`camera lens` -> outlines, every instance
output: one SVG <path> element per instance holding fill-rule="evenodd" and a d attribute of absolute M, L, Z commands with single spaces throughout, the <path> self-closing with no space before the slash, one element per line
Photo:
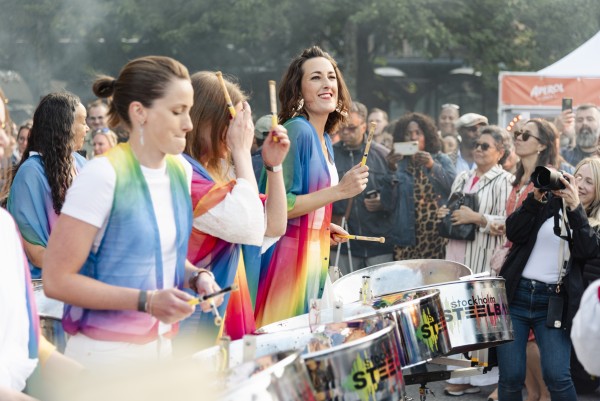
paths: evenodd
<path fill-rule="evenodd" d="M 544 166 L 538 166 L 532 174 L 530 178 L 536 188 L 546 191 L 565 189 L 565 185 L 560 180 L 563 175 L 561 172 Z"/>

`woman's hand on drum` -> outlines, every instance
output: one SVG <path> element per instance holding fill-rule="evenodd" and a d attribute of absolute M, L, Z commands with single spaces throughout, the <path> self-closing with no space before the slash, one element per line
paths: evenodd
<path fill-rule="evenodd" d="M 443 205 L 437 210 L 436 214 L 437 220 L 440 221 L 446 217 L 449 212 L 449 207 L 448 209 L 446 205 Z"/>
<path fill-rule="evenodd" d="M 343 238 L 338 235 L 348 235 L 349 233 L 340 226 L 336 224 L 332 223 L 330 223 L 330 246 L 335 246 L 341 243 L 349 241 L 348 240 L 348 238 Z"/>
<path fill-rule="evenodd" d="M 368 182 L 369 170 L 368 166 L 363 166 L 359 163 L 346 172 L 338 184 L 337 184 L 339 200 L 346 199 L 353 197 L 364 191 Z"/>
<path fill-rule="evenodd" d="M 226 139 L 227 144 L 232 153 L 241 152 L 248 153 L 249 156 L 254 137 L 254 125 L 252 119 L 251 109 L 248 103 L 244 101 L 241 109 L 236 113 L 236 117 L 230 122 L 227 132 Z"/>
<path fill-rule="evenodd" d="M 148 305 L 147 312 L 162 322 L 168 324 L 175 323 L 191 315 L 195 308 L 187 302 L 194 298 L 186 293 L 176 288 L 169 288 L 171 289 L 157 290 L 148 295 Z"/>
<path fill-rule="evenodd" d="M 569 210 L 573 210 L 579 206 L 580 202 L 578 193 L 579 189 L 575 177 L 567 173 L 563 173 L 563 175 L 560 179 L 562 183 L 565 187 L 564 189 L 552 191 L 553 195 L 562 198 Z"/>
<path fill-rule="evenodd" d="M 287 134 L 287 130 L 281 125 L 278 125 L 271 129 L 262 146 L 262 157 L 265 164 L 269 166 L 276 166 L 282 164 L 290 148 L 290 142 Z M 273 140 L 277 137 L 277 141 Z"/>

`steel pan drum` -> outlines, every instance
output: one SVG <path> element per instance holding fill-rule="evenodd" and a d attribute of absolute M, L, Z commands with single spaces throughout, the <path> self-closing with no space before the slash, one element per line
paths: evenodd
<path fill-rule="evenodd" d="M 229 390 L 219 399 L 226 401 L 253 401 L 257 400 L 266 401 L 316 401 L 315 395 L 305 366 L 299 354 L 287 352 L 289 353 L 280 353 L 264 356 L 236 367 L 228 372 L 224 383 L 219 383 Z"/>
<path fill-rule="evenodd" d="M 333 287 L 336 297 L 341 298 L 345 304 L 359 300 L 357 288 L 361 288 L 363 275 L 371 277 L 370 284 L 374 296 L 395 293 L 434 284 L 458 280 L 461 277 L 473 274 L 471 270 L 465 265 L 450 261 L 434 259 L 417 259 L 411 260 L 398 261 L 376 265 L 364 268 L 344 276 L 333 283 Z"/>
<path fill-rule="evenodd" d="M 313 332 L 307 327 L 290 331 L 250 336 L 255 343 L 256 356 L 268 355 L 276 352 L 294 350 L 301 351 L 317 400 L 346 400 L 357 401 L 365 399 L 376 400 L 403 400 L 405 396 L 404 382 L 401 371 L 399 349 L 395 334 L 395 324 L 391 321 L 381 318 L 370 318 L 347 322 L 321 325 Z M 243 347 L 248 338 L 231 342 L 229 363 L 235 365 L 243 359 Z M 219 351 L 217 346 L 194 355 L 194 359 L 211 360 Z"/>
<path fill-rule="evenodd" d="M 480 278 L 475 280 L 455 281 L 419 287 L 422 289 L 439 289 L 451 345 L 450 354 L 459 353 L 491 347 L 513 340 L 512 324 L 509 313 L 504 278 Z M 333 284 L 335 294 L 350 302 L 358 300 L 359 296 L 360 285 L 351 286 L 349 282 L 344 282 L 345 276 Z M 394 292 L 393 286 L 377 287 L 373 285 L 373 297 L 377 299 Z M 404 284 L 400 283 L 396 292 L 402 291 Z M 361 269 L 354 273 L 361 273 Z"/>
<path fill-rule="evenodd" d="M 38 279 L 33 279 L 32 281 L 37 308 L 40 321 L 40 329 L 45 338 L 57 347 L 59 351 L 64 352 L 66 341 L 66 336 L 62 325 L 63 303 L 57 300 L 46 297 L 43 290 L 42 280 Z"/>
<path fill-rule="evenodd" d="M 426 362 L 433 358 L 445 355 L 450 351 L 451 347 L 450 339 L 438 290 L 404 291 L 392 296 L 381 297 L 365 305 L 360 302 L 344 305 L 342 309 L 343 321 L 380 315 L 393 320 L 396 324 L 396 334 L 400 347 L 401 366 L 405 368 Z M 309 313 L 265 326 L 259 329 L 257 333 L 271 333 L 302 328 L 309 326 L 310 318 Z M 327 309 L 320 312 L 320 323 L 331 323 L 335 321 L 335 310 Z"/>

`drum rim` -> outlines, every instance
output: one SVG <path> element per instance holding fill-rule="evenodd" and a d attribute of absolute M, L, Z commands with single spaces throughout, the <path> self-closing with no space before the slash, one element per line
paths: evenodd
<path fill-rule="evenodd" d="M 380 319 L 387 325 L 384 328 L 348 343 L 346 343 L 323 350 L 302 354 L 300 355 L 303 360 L 315 358 L 336 352 L 352 348 L 382 337 L 391 332 L 395 340 L 395 334 L 394 332 L 396 325 L 393 321 L 379 317 L 374 316 L 373 318 Z M 368 320 L 370 319 L 357 319 L 353 320 L 349 320 L 341 323 L 348 323 Z M 325 327 L 329 325 L 338 324 L 340 323 L 328 323 L 319 327 Z"/>

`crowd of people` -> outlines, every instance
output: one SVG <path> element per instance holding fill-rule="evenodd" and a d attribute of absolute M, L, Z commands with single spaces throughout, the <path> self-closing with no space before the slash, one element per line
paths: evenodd
<path fill-rule="evenodd" d="M 585 289 L 600 277 L 600 110 L 589 103 L 564 111 L 552 122 L 534 117 L 507 128 L 489 124 L 487 116 L 462 111 L 457 104 L 442 104 L 437 118 L 411 111 L 390 122 L 387 112 L 352 100 L 340 69 L 330 55 L 316 46 L 306 49 L 291 62 L 279 85 L 279 115 L 256 118 L 235 77 L 220 77 L 208 70 L 190 75 L 186 67 L 169 57 L 147 56 L 128 62 L 116 77 L 98 76 L 91 89 L 97 98 L 85 107 L 78 97 L 65 91 L 44 95 L 30 120 L 14 127 L 4 100 L 0 106 L 0 200 L 7 210 L 0 210 L 0 249 L 4 249 L 0 285 L 0 324 L 5 329 L 0 335 L 0 391 L 1 399 L 27 399 L 20 392 L 35 368 L 58 364 L 65 372 L 101 369 L 134 361 L 153 361 L 199 351 L 226 336 L 236 340 L 262 326 L 308 312 L 311 300 L 330 298 L 332 265 L 344 274 L 376 264 L 409 259 L 446 259 L 467 265 L 474 272 L 505 278 L 515 340 L 497 347 L 498 367 L 479 378 L 449 381 L 445 392 L 455 396 L 478 392 L 481 385 L 499 384 L 488 399 L 521 400 L 525 385 L 529 401 L 576 398 L 576 390 L 599 385 L 586 371 L 590 358 L 582 358 L 583 368 L 571 346 L 570 327 Z M 41 279 L 46 296 L 64 303 L 62 326 L 69 337 L 62 355 L 40 335 L 30 280 Z M 474 239 L 449 239 L 439 235 L 438 223 L 449 215 L 452 225 L 475 225 Z M 447 201 L 456 193 L 476 194 L 478 207 L 449 210 Z M 548 168 L 557 178 L 556 187 L 543 188 L 530 177 L 539 168 Z M 386 238 L 386 242 L 348 242 L 347 234 Z M 362 162 L 367 146 L 367 126 L 376 123 L 366 163 Z M 556 298 L 563 304 L 549 327 L 549 311 L 555 311 Z M 205 296 L 233 286 L 236 290 L 204 300 Z M 581 384 L 573 372 L 584 372 Z"/>

